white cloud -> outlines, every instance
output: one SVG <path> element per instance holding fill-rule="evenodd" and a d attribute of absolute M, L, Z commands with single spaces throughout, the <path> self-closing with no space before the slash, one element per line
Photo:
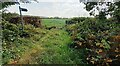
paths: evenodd
<path fill-rule="evenodd" d="M 79 0 L 37 0 L 40 2 L 79 2 Z"/>
<path fill-rule="evenodd" d="M 28 12 L 23 12 L 24 15 L 28 15 L 43 16 L 53 16 L 66 17 L 70 17 L 85 16 L 89 16 L 88 12 L 84 9 L 83 8 L 85 5 L 81 3 L 77 2 L 42 2 L 38 3 L 34 3 L 28 4 L 23 4 L 20 6 L 28 9 Z M 7 9 L 11 12 L 15 12 L 19 13 L 18 6 L 19 5 L 14 5 L 10 7 Z"/>

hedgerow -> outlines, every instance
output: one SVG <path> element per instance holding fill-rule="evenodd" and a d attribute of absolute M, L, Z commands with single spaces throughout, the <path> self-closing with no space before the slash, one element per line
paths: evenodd
<path fill-rule="evenodd" d="M 20 30 L 19 31 L 20 25 L 13 24 L 8 22 L 9 21 L 2 20 L 2 22 L 0 22 L 1 27 L 2 25 L 2 31 L 1 29 L 2 35 L 2 61 L 3 59 L 2 63 L 5 64 L 6 64 L 13 60 L 18 60 L 20 58 L 20 54 L 25 50 L 19 46 L 22 46 L 24 44 L 26 44 L 25 39 L 24 40 L 24 41 L 21 39 L 26 38 L 31 36 L 31 34 L 29 32 Z"/>
<path fill-rule="evenodd" d="M 81 49 L 85 48 L 86 50 L 85 57 L 86 55 L 86 60 L 89 64 L 100 65 L 106 65 L 115 64 L 119 64 L 120 61 L 118 60 L 120 59 L 119 56 L 120 56 L 119 53 L 120 51 L 118 50 L 120 46 L 120 24 L 117 23 L 113 21 L 109 20 L 109 19 L 102 22 L 94 18 L 74 18 L 70 20 L 67 22 L 71 22 L 69 23 L 67 23 L 66 28 L 68 29 L 66 29 L 69 33 L 70 34 L 73 41 L 71 45 L 69 46 L 76 49 Z M 74 23 L 71 23 L 72 21 Z"/>

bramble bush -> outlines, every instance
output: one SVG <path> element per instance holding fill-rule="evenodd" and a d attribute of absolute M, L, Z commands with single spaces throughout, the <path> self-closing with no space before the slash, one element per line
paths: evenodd
<path fill-rule="evenodd" d="M 25 50 L 19 47 L 22 46 L 23 44 L 24 43 L 25 45 L 24 40 L 23 42 L 22 38 L 26 38 L 32 35 L 28 32 L 26 31 L 21 31 L 19 30 L 20 26 L 20 25 L 13 24 L 8 22 L 9 21 L 2 20 L 2 22 L 0 22 L 0 23 L 2 26 L 2 31 L 1 29 L 2 35 L 2 55 L 3 61 L 2 62 L 3 64 L 7 64 L 9 62 L 14 60 L 14 61 L 19 59 L 20 57 L 20 53 L 21 53 Z"/>
<path fill-rule="evenodd" d="M 120 56 L 119 51 L 120 53 L 119 47 L 120 49 L 120 24 L 117 23 L 108 19 L 102 22 L 94 18 L 87 18 L 84 17 L 80 18 L 74 18 L 68 21 L 66 21 L 67 23 L 66 28 L 68 29 L 66 29 L 69 33 L 70 34 L 73 41 L 71 45 L 69 46 L 76 49 L 81 49 L 85 48 L 86 50 L 85 57 L 86 55 L 86 60 L 89 64 L 100 65 L 100 66 L 105 65 L 115 64 L 119 64 L 120 62 L 119 58 Z"/>

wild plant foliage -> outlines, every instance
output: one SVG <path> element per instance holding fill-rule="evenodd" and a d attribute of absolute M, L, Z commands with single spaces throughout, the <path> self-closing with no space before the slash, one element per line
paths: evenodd
<path fill-rule="evenodd" d="M 120 50 L 119 52 L 120 44 L 119 46 L 120 42 L 120 31 L 119 27 L 120 29 L 120 24 L 118 24 L 115 22 L 108 20 L 107 20 L 103 22 L 100 21 L 94 18 L 75 18 L 71 19 L 70 23 L 73 22 L 75 23 L 69 24 L 67 22 L 67 30 L 71 36 L 72 40 L 73 38 L 73 43 L 69 46 L 76 49 L 81 49 L 85 48 L 86 50 L 86 55 L 85 53 L 86 58 L 86 62 L 87 60 L 89 64 L 102 65 L 119 64 L 120 61 L 118 60 L 120 59 L 119 56 L 120 56 L 119 54 Z"/>

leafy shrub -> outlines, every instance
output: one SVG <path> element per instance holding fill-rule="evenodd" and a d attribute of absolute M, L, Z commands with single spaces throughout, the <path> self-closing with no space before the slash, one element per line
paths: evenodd
<path fill-rule="evenodd" d="M 118 49 L 119 45 L 120 42 L 115 42 L 119 40 L 117 36 L 117 38 L 113 37 L 114 36 L 119 35 L 120 31 L 120 24 L 116 24 L 116 23 L 109 20 L 103 21 L 105 22 L 100 22 L 100 21 L 94 18 L 75 18 L 71 19 L 72 23 L 74 20 L 74 23 L 66 25 L 67 29 L 67 30 L 71 36 L 71 37 L 73 40 L 73 44 L 71 44 L 71 47 L 78 49 L 86 48 L 86 61 L 88 61 L 88 63 L 92 64 L 101 65 L 110 64 L 114 64 L 115 61 L 117 65 L 118 64 L 120 63 L 118 63 L 119 59 L 117 59 L 119 54 L 118 55 L 119 50 L 116 54 L 115 49 Z M 113 54 L 112 56 L 111 58 L 111 54 Z M 112 39 L 114 38 L 115 40 Z M 114 46 L 114 50 L 113 48 Z M 117 58 L 116 56 L 117 54 Z M 114 41 L 111 41 L 112 40 Z"/>
<path fill-rule="evenodd" d="M 23 16 L 24 24 L 30 24 L 36 27 L 41 27 L 41 21 L 40 17 L 32 16 Z M 21 21 L 19 16 L 17 17 L 12 17 L 9 21 L 10 23 L 19 24 Z"/>
<path fill-rule="evenodd" d="M 29 32 L 25 31 L 23 31 L 19 30 L 20 26 L 20 25 L 13 24 L 8 22 L 8 21 L 3 20 L 1 23 L 0 21 L 0 23 L 2 26 L 2 31 L 1 29 L 2 33 L 2 54 L 3 62 L 1 63 L 6 64 L 9 62 L 11 61 L 9 60 L 14 60 L 14 61 L 19 59 L 20 57 L 20 51 L 23 52 L 23 49 L 19 49 L 21 48 L 17 49 L 20 45 L 21 47 L 23 43 L 25 44 L 23 40 L 20 40 L 24 37 L 25 38 L 32 36 L 31 35 Z"/>
<path fill-rule="evenodd" d="M 1 21 L 2 27 L 3 31 L 2 29 L 3 35 L 3 39 L 5 39 L 7 41 L 14 41 L 18 35 L 18 31 L 19 33 L 18 28 L 15 24 L 10 24 L 9 22 L 5 21 L 3 21 L 2 23 Z"/>
<path fill-rule="evenodd" d="M 13 17 L 19 16 L 19 14 L 15 13 L 9 13 L 11 12 L 7 13 L 3 11 L 2 14 L 2 18 L 6 20 L 7 21 L 8 21 Z"/>

